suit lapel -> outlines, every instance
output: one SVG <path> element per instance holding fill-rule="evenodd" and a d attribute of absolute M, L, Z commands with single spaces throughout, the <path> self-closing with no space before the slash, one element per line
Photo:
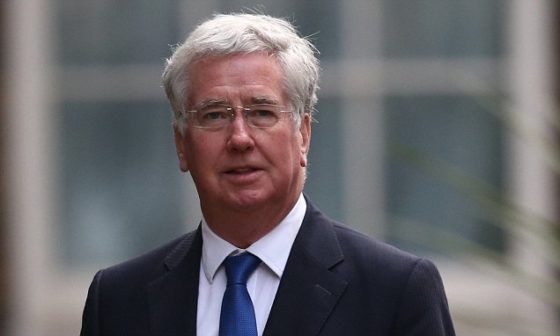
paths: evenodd
<path fill-rule="evenodd" d="M 282 335 L 317 335 L 328 318 L 347 286 L 347 281 L 331 271 L 332 267 L 343 261 L 343 255 L 331 225 L 308 201 L 308 208 L 304 221 L 293 246 L 272 307 L 264 333 L 265 336 Z"/>
<path fill-rule="evenodd" d="M 202 243 L 200 228 L 193 233 L 188 235 L 168 256 L 165 261 L 168 271 L 150 283 L 148 289 L 152 334 L 164 336 L 181 335 L 196 335 L 197 306 L 200 262 Z"/>

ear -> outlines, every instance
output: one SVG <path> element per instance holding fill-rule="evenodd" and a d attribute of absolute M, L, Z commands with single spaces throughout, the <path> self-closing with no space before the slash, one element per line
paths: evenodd
<path fill-rule="evenodd" d="M 181 171 L 185 172 L 189 171 L 188 164 L 185 152 L 186 146 L 186 142 L 185 135 L 179 130 L 178 126 L 174 126 L 174 135 L 176 150 L 179 162 L 179 166 L 181 170 Z"/>
<path fill-rule="evenodd" d="M 300 130 L 301 139 L 300 148 L 300 163 L 301 167 L 307 167 L 307 156 L 309 149 L 310 145 L 311 131 L 311 117 L 309 113 L 305 113 L 301 121 Z"/>

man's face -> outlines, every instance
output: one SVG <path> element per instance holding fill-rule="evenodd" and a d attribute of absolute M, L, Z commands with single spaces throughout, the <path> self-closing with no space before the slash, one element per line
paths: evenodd
<path fill-rule="evenodd" d="M 228 210 L 235 211 L 250 211 L 256 209 L 286 208 L 295 202 L 303 188 L 306 162 L 311 128 L 309 115 L 303 118 L 298 130 L 290 114 L 284 115 L 273 127 L 264 129 L 250 127 L 244 120 L 241 109 L 236 109 L 235 118 L 230 124 L 219 130 L 210 130 L 193 127 L 189 122 L 183 135 L 175 130 L 175 136 L 181 170 L 190 172 L 197 188 L 203 210 L 218 211 Z M 184 108 L 189 110 L 211 101 L 220 101 L 232 106 L 247 106 L 263 100 L 273 102 L 291 109 L 283 88 L 283 79 L 281 67 L 275 58 L 261 53 L 253 53 L 206 59 L 196 62 L 191 68 L 189 105 Z"/>

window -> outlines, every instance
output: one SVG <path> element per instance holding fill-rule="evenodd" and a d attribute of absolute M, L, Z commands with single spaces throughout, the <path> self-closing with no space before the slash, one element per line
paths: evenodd
<path fill-rule="evenodd" d="M 55 22 L 57 34 L 56 63 L 62 88 L 55 107 L 58 148 L 59 225 L 60 259 L 68 268 L 110 264 L 136 255 L 185 231 L 185 210 L 182 177 L 178 172 L 171 130 L 171 114 L 158 80 L 163 61 L 179 38 L 180 17 L 177 10 L 180 2 L 175 0 L 154 1 L 77 1 L 59 0 L 57 4 Z"/>
<path fill-rule="evenodd" d="M 480 200 L 480 191 L 507 195 L 544 213 L 553 208 L 547 174 L 533 152 L 513 136 L 503 117 L 514 106 L 537 123 L 547 119 L 542 113 L 556 108 L 544 95 L 551 90 L 545 79 L 550 60 L 547 55 L 550 13 L 545 2 L 464 0 L 458 1 L 355 0 L 333 1 L 260 0 L 264 12 L 293 19 L 304 35 L 310 35 L 320 51 L 323 70 L 317 120 L 313 127 L 306 194 L 328 215 L 364 232 L 436 260 L 444 279 L 459 334 L 523 334 L 537 327 L 554 335 L 554 311 L 539 297 L 532 296 L 499 267 L 485 273 L 476 259 L 433 241 L 431 231 L 472 243 L 522 268 L 538 268 L 541 275 L 547 273 L 538 256 L 543 247 L 522 235 L 500 229 L 499 213 Z M 76 335 L 87 288 L 95 270 L 143 252 L 196 226 L 200 217 L 197 197 L 190 179 L 178 171 L 170 125 L 170 112 L 159 80 L 172 45 L 182 40 L 187 32 L 214 12 L 256 8 L 257 1 L 109 0 L 80 0 L 8 1 L 7 73 L 11 81 L 6 96 L 6 118 L 10 126 L 7 154 L 9 229 L 10 273 L 13 299 L 17 300 L 9 325 L 15 335 Z"/>

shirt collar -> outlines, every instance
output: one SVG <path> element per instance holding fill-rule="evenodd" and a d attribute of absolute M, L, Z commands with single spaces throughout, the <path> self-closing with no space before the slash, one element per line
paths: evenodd
<path fill-rule="evenodd" d="M 245 250 L 260 258 L 263 263 L 279 277 L 283 274 L 291 248 L 303 221 L 307 207 L 305 199 L 301 193 L 298 200 L 292 209 L 288 214 L 274 229 L 254 243 Z M 205 275 L 210 284 L 212 283 L 215 275 L 224 259 L 231 254 L 241 250 L 220 237 L 210 229 L 205 220 L 203 218 L 202 223 L 202 233 L 203 243 L 201 264 Z"/>

